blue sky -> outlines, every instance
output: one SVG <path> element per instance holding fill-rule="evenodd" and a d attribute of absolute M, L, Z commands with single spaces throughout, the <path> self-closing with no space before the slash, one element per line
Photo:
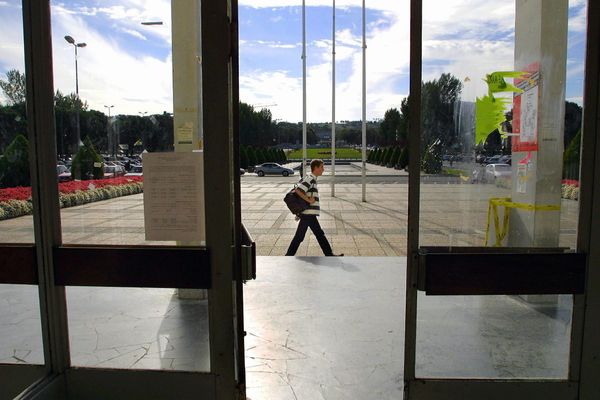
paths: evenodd
<path fill-rule="evenodd" d="M 170 1 L 142 0 L 102 1 L 52 1 L 52 17 L 55 87 L 65 93 L 75 91 L 73 47 L 64 41 L 64 35 L 71 35 L 79 42 L 86 42 L 88 46 L 80 50 L 79 65 L 80 96 L 93 108 L 104 111 L 103 105 L 113 105 L 112 114 L 159 113 L 172 110 L 171 34 Z M 485 85 L 481 79 L 494 70 L 513 70 L 514 30 L 514 5 L 512 1 L 491 2 L 483 0 L 424 0 L 423 75 L 424 80 L 436 79 L 442 72 L 450 72 L 462 80 L 468 77 L 463 92 L 463 99 L 470 100 L 485 93 Z M 270 107 L 274 118 L 296 122 L 302 120 L 301 0 L 240 0 L 240 99 L 251 104 L 277 104 Z M 397 107 L 408 92 L 409 16 L 408 0 L 367 0 L 367 119 L 381 118 L 388 108 Z M 336 0 L 336 120 L 361 120 L 362 19 L 361 0 Z M 331 76 L 332 14 L 331 1 L 311 0 L 306 2 L 307 60 L 307 118 L 310 123 L 331 120 Z M 568 65 L 566 99 L 581 103 L 582 92 L 585 15 L 585 0 L 570 0 Z M 12 68 L 24 70 L 20 0 L 0 1 L 0 75 Z M 163 26 L 141 26 L 141 21 L 165 21 Z"/>

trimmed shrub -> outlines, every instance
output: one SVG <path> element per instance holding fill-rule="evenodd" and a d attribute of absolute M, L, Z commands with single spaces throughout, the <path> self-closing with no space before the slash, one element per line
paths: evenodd
<path fill-rule="evenodd" d="M 579 179 L 580 157 L 581 135 L 581 128 L 575 136 L 571 141 L 568 146 L 564 153 L 563 158 L 563 178 L 568 179 Z"/>
<path fill-rule="evenodd" d="M 30 186 L 29 161 L 29 157 L 28 140 L 22 135 L 19 133 L 6 149 L 3 155 L 0 159 L 0 187 Z"/>
<path fill-rule="evenodd" d="M 400 168 L 404 169 L 408 167 L 409 159 L 409 157 L 408 146 L 405 146 L 401 151 L 398 162 Z"/>
<path fill-rule="evenodd" d="M 85 137 L 84 144 L 79 150 L 73 159 L 71 172 L 74 179 L 82 180 L 99 179 L 103 178 L 104 174 L 104 165 L 102 157 L 97 153 L 89 137 Z"/>

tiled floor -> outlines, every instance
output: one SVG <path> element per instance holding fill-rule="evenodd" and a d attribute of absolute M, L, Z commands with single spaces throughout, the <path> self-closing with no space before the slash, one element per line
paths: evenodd
<path fill-rule="evenodd" d="M 245 284 L 246 363 L 248 396 L 253 400 L 316 400 L 367 399 L 388 400 L 401 398 L 403 385 L 405 257 L 258 257 L 258 279 Z M 417 375 L 438 377 L 561 378 L 566 376 L 570 333 L 571 296 L 559 296 L 554 303 L 534 304 L 513 296 L 429 296 L 419 296 L 417 329 Z M 208 371 L 207 307 L 205 300 L 181 300 L 169 289 L 69 288 L 67 298 L 72 361 L 74 365 L 94 367 L 193 370 Z M 43 360 L 35 287 L 0 284 L 0 363 L 39 363 Z"/>

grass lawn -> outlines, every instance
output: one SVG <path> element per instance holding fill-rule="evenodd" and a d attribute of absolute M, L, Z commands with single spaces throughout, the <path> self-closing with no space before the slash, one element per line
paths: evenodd
<path fill-rule="evenodd" d="M 336 148 L 336 159 L 361 159 L 362 155 L 361 151 L 359 150 L 348 148 Z M 307 158 L 310 159 L 320 158 L 321 159 L 331 159 L 331 148 L 319 148 L 317 149 L 307 149 Z M 302 159 L 302 149 L 298 150 L 294 150 L 287 155 L 288 159 Z"/>

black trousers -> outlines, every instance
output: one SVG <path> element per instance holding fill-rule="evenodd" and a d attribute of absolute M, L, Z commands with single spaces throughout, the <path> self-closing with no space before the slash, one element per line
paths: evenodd
<path fill-rule="evenodd" d="M 291 242 L 285 256 L 293 256 L 304 239 L 309 226 L 316 238 L 325 256 L 332 256 L 333 254 L 332 249 L 327 239 L 323 230 L 320 225 L 316 215 L 300 215 L 300 220 L 294 237 Z"/>

